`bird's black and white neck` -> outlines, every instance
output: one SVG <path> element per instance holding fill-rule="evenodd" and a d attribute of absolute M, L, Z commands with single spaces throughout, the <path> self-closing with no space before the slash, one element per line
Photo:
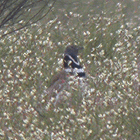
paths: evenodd
<path fill-rule="evenodd" d="M 78 53 L 79 50 L 83 48 L 75 45 L 72 46 L 68 46 L 65 51 L 64 54 L 64 60 L 63 64 L 64 62 L 64 67 L 65 71 L 71 74 L 77 75 L 79 77 L 85 77 L 85 72 L 83 68 L 78 61 L 77 57 Z"/>

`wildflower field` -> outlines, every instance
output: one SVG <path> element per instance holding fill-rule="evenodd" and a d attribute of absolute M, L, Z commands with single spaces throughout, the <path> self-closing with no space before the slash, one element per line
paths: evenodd
<path fill-rule="evenodd" d="M 40 21 L 4 37 L 0 38 L 0 140 L 18 140 L 22 139 L 35 140 L 138 140 L 140 137 L 140 5 L 139 0 L 126 0 L 122 1 L 118 0 L 115 1 L 111 0 L 86 0 L 77 1 L 73 0 L 69 2 L 61 1 L 57 1 L 52 10 L 42 21 Z M 63 52 L 68 44 L 76 44 L 84 47 L 84 50 L 80 52 L 79 59 L 86 72 L 86 86 L 84 86 L 84 90 L 77 86 L 77 79 L 70 79 L 70 83 L 71 89 L 63 91 L 71 95 L 71 105 L 68 105 L 67 100 L 57 107 L 53 105 L 53 98 L 47 102 L 45 99 L 44 90 L 46 90 L 53 75 L 62 69 L 63 65 Z M 0 30 L 0 34 L 4 32 L 8 32 L 11 28 L 5 28 Z M 20 24 L 25 21 L 21 20 Z"/>

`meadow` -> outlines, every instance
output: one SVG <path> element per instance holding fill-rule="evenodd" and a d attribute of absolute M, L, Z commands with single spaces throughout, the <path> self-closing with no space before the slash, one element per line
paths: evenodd
<path fill-rule="evenodd" d="M 138 1 L 118 1 L 99 0 L 77 1 L 73 0 L 69 2 L 61 1 L 57 1 L 54 7 L 47 17 L 40 21 L 4 37 L 0 39 L 0 126 L 0 139 L 16 140 L 24 139 L 41 140 L 119 140 L 138 140 L 140 137 L 140 5 Z M 68 104 L 69 100 L 66 100 L 56 107 L 53 103 L 54 99 L 47 101 L 44 92 L 48 87 L 50 80 L 54 74 L 61 70 L 63 66 L 63 52 L 68 44 L 76 44 L 84 47 L 84 50 L 80 52 L 79 59 L 86 72 L 86 78 L 85 80 L 88 84 L 81 89 L 78 85 L 76 79 L 69 79 L 71 88 L 62 92 L 71 95 L 71 105 Z M 1 32 L 6 32 L 11 29 L 8 28 L 0 31 Z"/>

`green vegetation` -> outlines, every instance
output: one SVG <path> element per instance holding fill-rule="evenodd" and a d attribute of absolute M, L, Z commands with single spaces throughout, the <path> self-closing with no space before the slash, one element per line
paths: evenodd
<path fill-rule="evenodd" d="M 140 70 L 137 68 L 140 67 L 140 17 L 140 2 L 131 0 L 120 2 L 119 0 L 113 1 L 93 0 L 83 1 L 85 0 L 77 1 L 73 0 L 69 2 L 62 1 L 58 1 L 50 13 L 45 19 L 39 22 L 14 33 L 6 36 L 0 39 L 0 115 L 0 139 L 33 139 L 38 140 L 42 139 L 47 140 L 51 139 L 70 140 L 118 140 L 138 140 L 140 136 L 140 91 L 139 87 L 140 79 Z M 71 89 L 65 90 L 62 93 L 71 95 L 71 97 L 66 97 L 66 100 L 56 107 L 53 103 L 54 99 L 47 101 L 43 91 L 48 87 L 50 80 L 54 74 L 62 68 L 63 53 L 66 47 L 69 43 L 83 46 L 84 50 L 80 54 L 79 60 L 85 68 L 87 75 L 86 82 L 88 85 L 82 87 L 77 85 L 77 79 L 71 80 Z"/>

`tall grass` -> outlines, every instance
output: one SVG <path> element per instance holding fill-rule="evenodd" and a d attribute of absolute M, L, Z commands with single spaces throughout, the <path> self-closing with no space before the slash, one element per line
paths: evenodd
<path fill-rule="evenodd" d="M 140 71 L 138 70 L 140 53 L 139 45 L 140 41 L 139 10 L 139 6 L 137 2 L 129 1 L 125 2 L 113 1 L 83 1 L 77 2 L 73 1 L 68 4 L 64 1 L 58 2 L 51 14 L 46 19 L 46 24 L 37 23 L 28 28 L 23 29 L 0 39 L 0 54 L 1 58 L 0 63 L 0 111 L 0 139 L 75 139 L 79 140 L 86 139 L 92 140 L 103 139 L 139 139 L 140 135 L 140 104 L 139 87 Z M 84 51 L 80 53 L 79 59 L 85 69 L 87 76 L 85 80 L 87 85 L 83 84 L 84 88 L 77 85 L 77 79 L 70 79 L 70 84 L 71 88 L 63 91 L 63 94 L 71 94 L 70 101 L 68 97 L 56 108 L 53 104 L 54 98 L 48 101 L 43 91 L 46 90 L 53 75 L 62 69 L 62 60 L 65 47 L 70 43 L 84 46 Z"/>

